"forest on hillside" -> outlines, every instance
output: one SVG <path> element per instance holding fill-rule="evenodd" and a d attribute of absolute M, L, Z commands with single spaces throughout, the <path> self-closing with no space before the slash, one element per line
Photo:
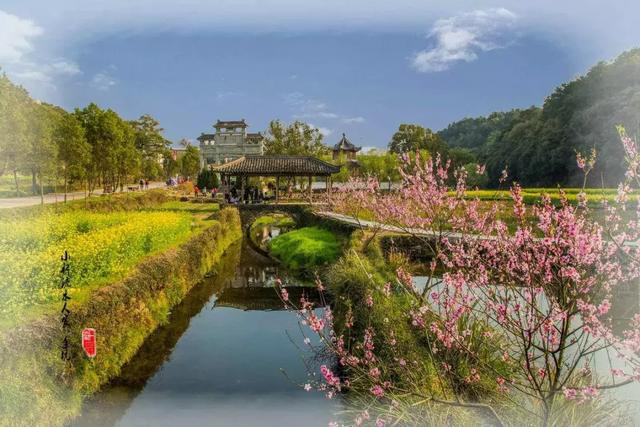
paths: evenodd
<path fill-rule="evenodd" d="M 437 133 L 449 148 L 470 150 L 476 157 L 478 162 L 486 164 L 489 177 L 489 186 L 497 186 L 501 171 L 507 166 L 511 178 L 526 186 L 546 187 L 559 185 L 568 186 L 580 185 L 582 178 L 575 161 L 576 151 L 588 153 L 594 148 L 597 152 L 598 159 L 589 181 L 590 186 L 614 186 L 621 181 L 624 173 L 624 156 L 617 132 L 616 125 L 623 125 L 631 136 L 638 134 L 640 122 L 640 49 L 634 49 L 624 53 L 611 62 L 600 62 L 592 68 L 585 75 L 558 87 L 545 100 L 541 108 L 516 109 L 506 112 L 495 112 L 485 117 L 467 118 L 453 123 Z"/>

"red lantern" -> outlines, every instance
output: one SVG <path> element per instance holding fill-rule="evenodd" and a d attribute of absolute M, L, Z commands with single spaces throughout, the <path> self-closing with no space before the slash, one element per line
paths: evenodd
<path fill-rule="evenodd" d="M 96 356 L 96 334 L 95 329 L 91 328 L 85 328 L 82 332 L 82 346 L 85 352 L 88 357 L 92 358 Z"/>

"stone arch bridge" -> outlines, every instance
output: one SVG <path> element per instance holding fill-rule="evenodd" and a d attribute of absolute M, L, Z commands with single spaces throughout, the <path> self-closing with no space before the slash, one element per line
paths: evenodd
<path fill-rule="evenodd" d="M 261 216 L 273 214 L 285 214 L 291 216 L 298 226 L 305 225 L 311 218 L 315 216 L 307 204 L 241 204 L 237 206 L 240 216 L 241 222 L 243 229 L 248 230 L 255 220 Z"/>

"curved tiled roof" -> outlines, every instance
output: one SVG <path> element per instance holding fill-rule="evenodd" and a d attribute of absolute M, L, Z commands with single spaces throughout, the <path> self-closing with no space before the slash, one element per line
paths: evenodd
<path fill-rule="evenodd" d="M 199 141 L 209 140 L 213 140 L 215 135 L 213 134 L 209 134 L 201 133 L 201 135 L 197 138 L 195 138 Z"/>
<path fill-rule="evenodd" d="M 292 176 L 325 176 L 340 172 L 340 167 L 310 156 L 263 155 L 265 156 L 251 155 L 247 155 L 240 158 L 222 165 L 212 167 L 212 170 L 217 172 L 234 175 L 275 176 L 279 175 Z"/>
<path fill-rule="evenodd" d="M 244 128 L 248 127 L 244 119 L 240 120 L 224 121 L 222 121 L 218 119 L 215 125 L 214 124 L 214 128 L 235 128 L 239 127 Z"/>
<path fill-rule="evenodd" d="M 264 138 L 264 136 L 259 132 L 257 133 L 247 133 L 246 135 L 246 139 L 249 140 L 263 140 Z"/>
<path fill-rule="evenodd" d="M 351 151 L 356 152 L 360 150 L 362 148 L 356 146 L 349 141 L 346 137 L 345 133 L 343 133 L 341 139 L 338 143 L 334 145 L 333 150 L 336 151 Z"/>

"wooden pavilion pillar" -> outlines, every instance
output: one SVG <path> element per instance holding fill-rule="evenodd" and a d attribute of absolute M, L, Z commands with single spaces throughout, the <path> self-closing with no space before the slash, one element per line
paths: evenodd
<path fill-rule="evenodd" d="M 329 184 L 330 176 L 325 176 L 325 189 L 327 197 L 328 200 L 330 196 L 330 189 Z"/>
<path fill-rule="evenodd" d="M 278 204 L 279 198 L 279 182 L 280 184 L 279 176 L 276 176 L 275 194 L 275 203 Z"/>
<path fill-rule="evenodd" d="M 311 205 L 313 200 L 312 185 L 312 177 L 313 176 L 309 175 L 308 180 L 308 186 L 309 198 L 309 202 Z"/>
<path fill-rule="evenodd" d="M 240 200 L 240 204 L 243 204 L 245 201 L 245 183 L 246 177 L 244 176 L 240 176 L 241 182 L 241 189 Z"/>

